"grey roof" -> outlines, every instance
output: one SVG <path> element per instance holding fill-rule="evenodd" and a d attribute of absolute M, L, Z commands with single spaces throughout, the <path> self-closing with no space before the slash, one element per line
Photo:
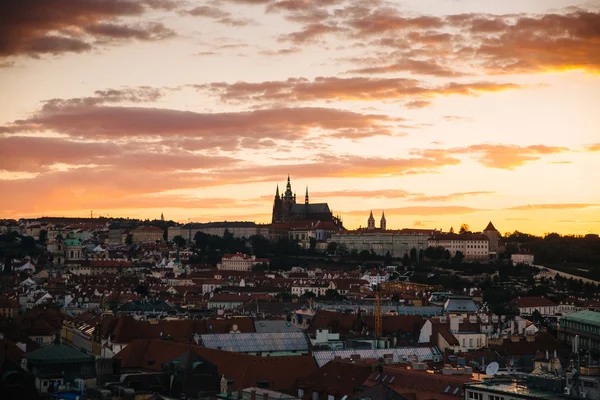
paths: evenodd
<path fill-rule="evenodd" d="M 255 331 L 258 333 L 281 333 L 298 332 L 302 332 L 301 329 L 293 325 L 289 322 L 282 320 L 264 320 L 262 321 L 254 321 Z"/>
<path fill-rule="evenodd" d="M 468 312 L 474 313 L 478 311 L 478 307 L 474 302 L 471 297 L 465 296 L 452 296 L 454 297 L 449 297 L 444 305 L 444 311 L 447 313 L 463 313 Z"/>
<path fill-rule="evenodd" d="M 576 321 L 574 322 L 584 323 L 596 326 L 600 326 L 600 312 L 598 312 L 587 310 L 584 310 L 576 312 L 561 317 L 561 322 L 562 320 L 569 321 Z"/>
<path fill-rule="evenodd" d="M 36 364 L 52 364 L 75 363 L 80 363 L 93 361 L 94 358 L 73 347 L 62 344 L 50 344 L 26 354 L 27 361 Z"/>
<path fill-rule="evenodd" d="M 327 203 L 316 203 L 312 204 L 294 204 L 291 209 L 292 214 L 304 214 L 302 213 L 311 214 L 326 214 L 331 212 Z"/>
<path fill-rule="evenodd" d="M 158 300 L 133 300 L 125 303 L 121 305 L 114 310 L 115 313 L 122 312 L 160 312 L 175 313 L 178 311 L 176 309 L 164 301 Z"/>
<path fill-rule="evenodd" d="M 226 351 L 245 353 L 270 352 L 275 352 L 308 351 L 309 347 L 309 342 L 304 332 L 291 332 L 287 333 L 242 333 L 236 334 L 232 333 L 220 334 L 199 334 L 200 344 L 208 348 L 219 349 Z"/>
<path fill-rule="evenodd" d="M 432 361 L 435 356 L 442 356 L 437 347 L 403 347 L 401 348 L 377 349 L 361 350 L 357 349 L 341 350 L 326 350 L 313 352 L 314 357 L 319 367 L 320 368 L 336 357 L 340 357 L 343 359 L 348 359 L 355 355 L 359 355 L 361 359 L 377 359 L 384 358 L 385 355 L 391 355 L 395 363 L 406 361 L 412 356 L 417 358 L 418 362 L 428 361 Z"/>

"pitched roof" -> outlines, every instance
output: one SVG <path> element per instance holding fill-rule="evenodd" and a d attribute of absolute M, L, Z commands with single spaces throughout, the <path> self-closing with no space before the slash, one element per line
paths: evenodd
<path fill-rule="evenodd" d="M 350 331 L 360 332 L 363 326 L 372 331 L 374 328 L 374 318 L 372 315 L 368 316 L 353 314 L 348 314 L 339 312 L 323 310 L 318 310 L 314 316 L 308 329 L 308 332 L 314 334 L 317 329 L 329 329 L 336 333 L 347 333 Z M 383 335 L 389 335 L 401 333 L 409 335 L 415 339 L 425 321 L 420 315 L 384 315 L 382 319 Z"/>
<path fill-rule="evenodd" d="M 558 305 L 546 297 L 540 296 L 531 296 L 527 297 L 518 297 L 516 302 L 519 308 L 528 307 L 543 307 L 554 306 Z"/>
<path fill-rule="evenodd" d="M 88 355 L 73 347 L 62 344 L 51 344 L 26 354 L 27 362 L 42 364 L 57 364 L 89 362 L 94 360 L 93 356 Z"/>
<path fill-rule="evenodd" d="M 139 321 L 130 316 L 119 317 L 107 316 L 102 320 L 100 334 L 105 338 L 110 335 L 112 341 L 119 343 L 128 343 L 136 339 L 157 339 L 161 337 L 170 337 L 176 340 L 189 340 L 194 334 L 213 333 L 227 333 L 231 331 L 234 325 L 238 325 L 238 330 L 242 332 L 254 332 L 255 330 L 253 321 L 249 318 L 221 319 L 181 320 L 160 320 L 156 323 L 151 323 L 148 321 Z"/>
<path fill-rule="evenodd" d="M 386 384 L 396 392 L 406 396 L 410 395 L 417 400 L 421 400 L 434 398 L 438 400 L 452 400 L 461 399 L 464 394 L 464 384 L 475 380 L 470 376 L 450 376 L 439 373 L 435 374 L 428 373 L 427 371 L 413 370 L 408 370 L 404 368 L 390 365 L 391 366 L 384 366 L 382 372 L 373 372 L 365 382 L 365 386 L 373 386 L 382 383 Z"/>
<path fill-rule="evenodd" d="M 233 390 L 256 386 L 259 381 L 268 381 L 270 390 L 288 390 L 294 386 L 297 378 L 303 378 L 308 376 L 317 369 L 317 364 L 311 356 L 271 357 L 255 356 L 212 349 L 186 344 L 167 341 L 139 339 L 131 343 L 114 357 L 122 359 L 122 368 L 150 370 L 159 371 L 163 364 L 190 350 L 196 353 L 217 367 L 219 374 L 224 374 L 228 380 L 233 380 Z"/>
<path fill-rule="evenodd" d="M 494 226 L 491 221 L 490 221 L 487 226 L 483 231 L 486 232 L 490 231 L 494 231 L 498 232 L 496 228 Z"/>
<path fill-rule="evenodd" d="M 305 398 L 312 398 L 312 392 L 315 391 L 325 393 L 340 398 L 345 395 L 350 395 L 355 393 L 355 388 L 362 385 L 372 372 L 371 366 L 366 364 L 357 364 L 345 361 L 331 361 L 305 378 L 298 382 L 297 387 L 304 389 L 305 394 Z"/>

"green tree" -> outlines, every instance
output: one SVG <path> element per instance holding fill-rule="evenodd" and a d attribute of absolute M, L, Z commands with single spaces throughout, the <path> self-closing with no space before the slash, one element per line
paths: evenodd
<path fill-rule="evenodd" d="M 391 265 L 392 265 L 393 261 L 393 259 L 389 251 L 387 251 L 385 255 L 384 262 L 386 266 Z"/>
<path fill-rule="evenodd" d="M 252 235 L 249 239 L 251 248 L 254 255 L 259 258 L 263 258 L 267 257 L 270 245 L 269 240 L 261 235 Z"/>
<path fill-rule="evenodd" d="M 40 230 L 38 241 L 40 244 L 45 245 L 47 241 L 48 235 L 48 234 L 47 230 L 43 230 Z"/>
<path fill-rule="evenodd" d="M 175 235 L 177 236 L 173 237 L 173 242 L 179 249 L 185 247 L 186 243 L 186 239 L 183 236 L 179 235 Z"/>
<path fill-rule="evenodd" d="M 410 251 L 410 259 L 412 262 L 416 262 L 417 260 L 417 252 L 416 248 L 413 247 Z"/>
<path fill-rule="evenodd" d="M 344 244 L 342 244 L 337 247 L 337 255 L 342 258 L 346 258 L 349 254 L 349 252 L 347 248 Z"/>
<path fill-rule="evenodd" d="M 316 238 L 312 237 L 309 238 L 309 244 L 310 242 L 309 248 L 310 252 L 314 253 L 316 249 L 317 242 Z"/>
<path fill-rule="evenodd" d="M 128 245 L 132 245 L 133 243 L 133 235 L 130 233 L 128 233 L 125 240 L 125 244 Z"/>
<path fill-rule="evenodd" d="M 463 223 L 460 227 L 459 234 L 464 234 L 471 233 L 470 230 L 469 225 L 465 223 Z"/>
<path fill-rule="evenodd" d="M 331 255 L 335 255 L 337 251 L 338 247 L 338 243 L 334 242 L 329 242 L 327 246 L 327 253 Z"/>
<path fill-rule="evenodd" d="M 463 260 L 465 258 L 464 254 L 460 251 L 456 251 L 456 252 L 453 258 L 452 257 L 452 262 L 456 264 L 460 264 Z"/>
<path fill-rule="evenodd" d="M 410 258 L 408 254 L 409 253 L 405 253 L 403 257 L 403 265 L 406 266 L 410 265 Z"/>

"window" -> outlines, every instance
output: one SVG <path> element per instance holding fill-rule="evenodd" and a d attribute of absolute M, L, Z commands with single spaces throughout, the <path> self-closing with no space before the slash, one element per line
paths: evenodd
<path fill-rule="evenodd" d="M 490 395 L 488 397 L 489 400 L 504 400 L 504 397 L 500 396 Z"/>
<path fill-rule="evenodd" d="M 484 394 L 480 393 L 469 391 L 468 394 L 468 399 L 473 400 L 483 400 L 483 395 Z"/>
<path fill-rule="evenodd" d="M 328 400 L 335 400 L 335 396 L 331 395 L 328 395 Z"/>
<path fill-rule="evenodd" d="M 39 344 L 43 344 L 43 338 L 38 337 L 37 339 L 36 337 L 36 343 Z"/>
<path fill-rule="evenodd" d="M 469 339 L 469 347 L 473 347 L 473 339 L 471 339 L 473 338 Z"/>
<path fill-rule="evenodd" d="M 319 393 L 315 391 L 313 391 L 312 396 L 312 400 L 319 400 Z"/>
<path fill-rule="evenodd" d="M 302 389 L 298 389 L 298 398 L 302 398 L 304 395 L 304 390 Z"/>

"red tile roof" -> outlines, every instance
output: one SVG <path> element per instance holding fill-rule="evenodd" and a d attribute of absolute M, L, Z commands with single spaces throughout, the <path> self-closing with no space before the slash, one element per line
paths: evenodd
<path fill-rule="evenodd" d="M 312 399 L 312 393 L 316 391 L 323 395 L 323 399 L 327 395 L 332 395 L 339 399 L 345 395 L 352 395 L 355 388 L 362 385 L 372 372 L 372 366 L 365 364 L 358 364 L 345 361 L 331 361 L 305 378 L 298 382 L 297 387 L 304 390 L 304 399 Z"/>
<path fill-rule="evenodd" d="M 518 297 L 516 302 L 519 308 L 526 307 L 539 307 L 556 306 L 557 304 L 545 297 L 541 296 L 533 296 L 529 297 Z"/>
<path fill-rule="evenodd" d="M 475 381 L 471 376 L 454 376 L 444 375 L 440 373 L 431 374 L 426 371 L 410 370 L 400 367 L 389 365 L 391 366 L 384 366 L 382 372 L 376 371 L 371 374 L 364 384 L 366 386 L 374 386 L 379 383 L 385 378 L 384 384 L 386 384 L 398 393 L 419 400 L 425 400 L 434 398 L 438 400 L 456 400 L 463 397 L 464 389 L 464 384 Z M 458 388 L 457 394 L 453 394 L 457 388 Z M 449 385 L 448 393 L 444 393 L 447 389 Z"/>
<path fill-rule="evenodd" d="M 229 333 L 232 329 L 233 325 L 238 325 L 238 329 L 242 332 L 255 332 L 254 324 L 252 320 L 248 318 L 222 319 L 182 320 L 161 320 L 156 323 L 151 323 L 148 321 L 139 321 L 129 316 L 119 317 L 107 316 L 102 320 L 101 327 L 101 333 L 102 337 L 106 338 L 110 335 L 112 341 L 118 343 L 128 343 L 136 339 L 157 339 L 161 337 L 170 337 L 176 340 L 189 340 L 195 333 L 199 334 L 208 333 Z"/>
<path fill-rule="evenodd" d="M 269 357 L 255 356 L 212 349 L 181 343 L 157 340 L 137 340 L 127 346 L 114 357 L 122 359 L 122 369 L 160 370 L 162 364 L 169 361 L 190 350 L 217 366 L 219 374 L 224 374 L 227 379 L 234 381 L 233 390 L 257 386 L 259 381 L 268 381 L 270 390 L 283 391 L 291 389 L 295 384 L 297 379 L 307 377 L 319 368 L 311 356 Z"/>

